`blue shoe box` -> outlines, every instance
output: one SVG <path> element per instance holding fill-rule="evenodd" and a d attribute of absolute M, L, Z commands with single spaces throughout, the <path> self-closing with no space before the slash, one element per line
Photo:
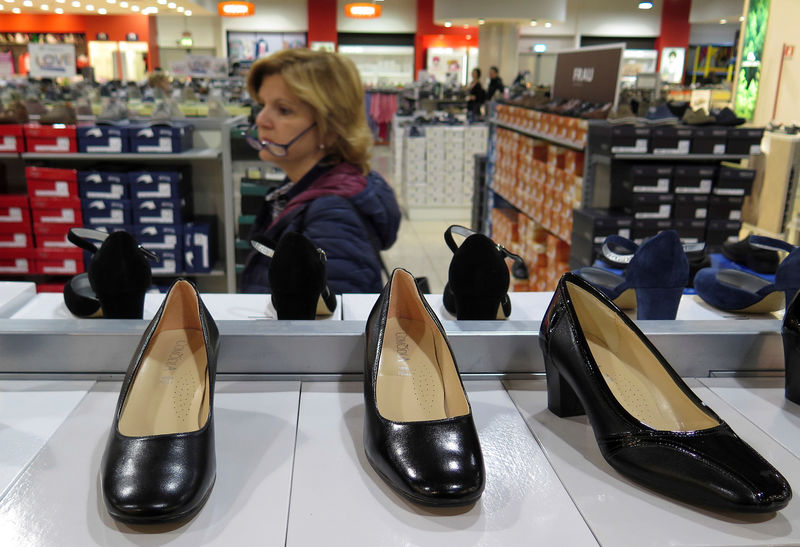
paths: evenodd
<path fill-rule="evenodd" d="M 182 218 L 181 203 L 177 200 L 153 199 L 133 199 L 132 204 L 133 222 L 137 225 L 160 224 L 181 224 Z"/>
<path fill-rule="evenodd" d="M 191 222 L 184 224 L 184 236 L 183 240 L 184 254 L 184 268 L 187 273 L 207 273 L 211 271 L 213 263 L 213 240 L 211 232 L 211 224 L 204 222 Z"/>
<path fill-rule="evenodd" d="M 132 198 L 139 199 L 172 199 L 176 200 L 182 198 L 181 184 L 183 177 L 181 172 L 177 171 L 132 171 L 127 174 Z"/>
<path fill-rule="evenodd" d="M 92 170 L 78 170 L 78 177 L 79 193 L 82 198 L 101 199 L 128 199 L 128 174 L 124 172 Z"/>
<path fill-rule="evenodd" d="M 144 247 L 150 250 L 169 250 L 178 252 L 182 252 L 183 228 L 181 225 L 171 225 L 155 224 L 153 225 L 143 225 L 134 227 L 134 235 L 138 242 Z"/>
<path fill-rule="evenodd" d="M 138 153 L 179 153 L 191 149 L 193 145 L 193 124 L 186 122 L 173 121 L 161 123 L 130 124 L 128 131 L 131 152 Z"/>
<path fill-rule="evenodd" d="M 83 220 L 85 226 L 105 225 L 129 225 L 132 223 L 131 210 L 131 201 L 125 200 L 83 199 L 82 204 Z"/>
<path fill-rule="evenodd" d="M 154 274 L 178 274 L 183 272 L 183 255 L 181 252 L 170 250 L 160 250 L 156 249 L 151 251 L 158 257 L 158 262 L 151 262 L 151 272 Z"/>
<path fill-rule="evenodd" d="M 108 124 L 98 124 L 94 125 L 78 125 L 76 128 L 77 144 L 78 152 L 85 153 L 124 153 L 129 151 L 129 146 L 128 129 L 126 125 Z"/>

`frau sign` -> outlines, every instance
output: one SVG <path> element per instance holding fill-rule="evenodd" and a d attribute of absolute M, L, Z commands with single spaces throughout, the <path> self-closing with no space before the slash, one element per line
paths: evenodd
<path fill-rule="evenodd" d="M 581 67 L 575 67 L 573 70 L 573 75 L 572 77 L 573 83 L 587 82 L 592 82 L 594 78 L 594 68 L 592 67 L 585 68 Z"/>
<path fill-rule="evenodd" d="M 75 48 L 73 44 L 48 44 L 28 43 L 28 51 L 30 55 L 30 76 L 35 77 L 71 77 L 76 75 L 76 71 Z"/>
<path fill-rule="evenodd" d="M 598 103 L 616 103 L 620 76 L 620 67 L 622 55 L 624 51 L 624 44 L 614 44 L 610 45 L 586 47 L 575 50 L 561 52 L 557 53 L 556 68 L 552 96 L 562 99 L 578 99 Z"/>

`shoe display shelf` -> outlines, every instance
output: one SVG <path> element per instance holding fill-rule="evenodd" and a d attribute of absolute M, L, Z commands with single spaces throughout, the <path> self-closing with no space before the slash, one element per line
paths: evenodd
<path fill-rule="evenodd" d="M 580 210 L 575 212 L 570 255 L 570 269 L 591 265 L 605 237 L 615 233 L 639 243 L 663 230 L 676 229 L 684 243 L 704 242 L 713 253 L 725 242 L 738 240 L 745 198 L 751 192 L 756 172 L 741 162 L 760 154 L 763 129 L 716 126 L 650 126 L 616 125 L 598 121 L 589 124 Z"/>
<path fill-rule="evenodd" d="M 528 267 L 529 280 L 513 280 L 515 291 L 540 291 L 553 290 L 561 274 L 568 270 L 573 209 L 579 207 L 583 198 L 583 169 L 587 134 L 589 121 L 543 112 L 520 106 L 493 103 L 490 112 L 489 156 L 487 174 L 490 206 L 484 221 L 490 228 L 493 239 L 523 257 Z"/>
<path fill-rule="evenodd" d="M 42 153 L 23 152 L 0 157 L 0 163 L 4 164 L 7 177 L 7 192 L 12 193 L 25 193 L 24 167 L 32 164 L 74 169 L 120 164 L 135 165 L 147 170 L 162 168 L 167 169 L 186 168 L 191 170 L 192 180 L 188 195 L 195 217 L 213 219 L 212 231 L 216 234 L 215 262 L 210 272 L 187 274 L 198 283 L 202 291 L 233 292 L 235 288 L 234 248 L 233 187 L 231 172 L 226 166 L 223 156 L 223 137 L 240 118 L 225 119 L 196 119 L 191 121 L 194 126 L 194 147 L 179 153 Z M 153 275 L 165 283 L 181 274 L 164 273 Z M 41 282 L 52 280 L 41 276 L 21 276 Z M 5 279 L 20 279 L 20 276 L 6 277 Z"/>
<path fill-rule="evenodd" d="M 512 294 L 513 314 L 507 322 L 455 322 L 443 313 L 440 294 L 427 299 L 442 320 L 462 371 L 485 461 L 487 487 L 477 504 L 461 508 L 425 508 L 410 503 L 389 489 L 366 461 L 363 443 L 364 408 L 361 378 L 365 319 L 378 295 L 345 295 L 340 302 L 343 320 L 278 322 L 247 316 L 266 307 L 267 295 L 202 295 L 221 332 L 218 379 L 214 399 L 217 469 L 216 483 L 206 504 L 191 521 L 170 525 L 128 526 L 112 521 L 104 507 L 98 475 L 122 377 L 148 320 L 23 319 L 18 316 L 48 308 L 28 283 L 0 285 L 0 313 L 17 319 L 0 319 L 0 421 L 0 437 L 6 456 L 0 470 L 0 543 L 10 545 L 103 545 L 142 541 L 180 545 L 315 545 L 442 544 L 524 545 L 534 539 L 546 545 L 723 545 L 796 544 L 800 542 L 800 499 L 796 498 L 779 513 L 753 516 L 715 513 L 677 502 L 646 489 L 618 474 L 602 457 L 585 416 L 563 419 L 549 412 L 537 332 L 551 294 Z M 800 443 L 796 434 L 800 408 L 783 398 L 783 378 L 767 376 L 781 361 L 779 321 L 756 318 L 732 322 L 704 307 L 684 301 L 678 321 L 642 323 L 645 331 L 703 401 L 795 485 L 800 484 Z M 158 296 L 147 295 L 146 318 L 159 306 Z M 27 372 L 10 371 L 25 356 Z"/>

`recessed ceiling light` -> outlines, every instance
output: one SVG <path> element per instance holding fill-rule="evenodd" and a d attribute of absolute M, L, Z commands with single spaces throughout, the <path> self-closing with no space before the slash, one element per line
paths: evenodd
<path fill-rule="evenodd" d="M 24 0 L 23 2 L 23 6 L 26 7 L 31 7 L 33 6 L 33 2 L 30 0 Z"/>
<path fill-rule="evenodd" d="M 176 4 L 173 2 L 169 2 L 167 5 L 167 7 L 171 9 L 175 9 L 176 8 Z"/>
<path fill-rule="evenodd" d="M 1 3 L 0 6 L 0 11 L 3 11 L 5 8 Z"/>
<path fill-rule="evenodd" d="M 20 8 L 16 7 L 14 7 L 13 9 L 12 7 L 12 12 L 16 14 L 22 13 L 21 12 Z"/>
<path fill-rule="evenodd" d="M 185 10 L 184 13 L 186 16 L 190 16 L 192 15 L 192 11 L 190 10 Z"/>
<path fill-rule="evenodd" d="M 132 5 L 131 8 L 131 10 L 135 12 L 139 12 L 140 11 L 140 7 L 137 5 Z"/>
<path fill-rule="evenodd" d="M 638 8 L 642 10 L 647 10 L 651 9 L 655 6 L 654 5 L 652 1 L 646 0 L 647 1 L 642 1 L 638 3 Z"/>
<path fill-rule="evenodd" d="M 550 22 L 546 22 L 545 25 L 546 28 L 550 28 L 552 27 L 552 23 Z"/>
<path fill-rule="evenodd" d="M 720 18 L 719 24 L 723 24 L 721 25 L 727 24 L 727 19 L 723 19 L 725 18 L 721 19 Z"/>
<path fill-rule="evenodd" d="M 151 6 L 143 9 L 142 9 L 141 13 L 145 15 L 156 14 L 158 13 L 158 8 L 154 7 L 155 6 Z"/>
<path fill-rule="evenodd" d="M 478 24 L 480 25 L 484 25 L 486 21 L 484 21 L 486 20 L 482 18 L 478 20 Z"/>
<path fill-rule="evenodd" d="M 74 0 L 71 4 L 73 7 L 77 7 L 76 8 L 81 6 L 81 4 L 78 0 Z"/>
<path fill-rule="evenodd" d="M 107 9 L 105 8 L 100 8 L 97 10 L 99 14 L 103 15 L 107 14 Z"/>
<path fill-rule="evenodd" d="M 129 6 L 128 2 L 123 0 L 123 1 L 120 2 L 120 7 L 124 8 L 128 8 Z"/>
<path fill-rule="evenodd" d="M 65 0 L 56 0 L 56 3 L 63 4 L 67 1 Z"/>
<path fill-rule="evenodd" d="M 538 23 L 536 19 L 531 19 L 530 22 L 530 26 L 534 26 L 533 27 L 537 26 Z"/>
<path fill-rule="evenodd" d="M 181 13 L 184 12 L 185 7 L 184 9 L 182 6 L 178 6 L 177 9 L 177 11 Z"/>
<path fill-rule="evenodd" d="M 448 28 L 452 27 L 452 22 L 448 21 L 447 20 L 444 24 L 445 27 Z"/>
<path fill-rule="evenodd" d="M 54 10 L 56 14 L 63 14 L 64 9 L 59 7 Z"/>
<path fill-rule="evenodd" d="M 90 11 L 94 11 L 95 8 L 94 5 L 90 4 L 87 4 L 85 7 L 86 10 Z"/>
<path fill-rule="evenodd" d="M 6 0 L 4 1 L 8 3 L 12 3 L 16 0 Z"/>
<path fill-rule="evenodd" d="M 44 11 L 49 11 L 49 5 L 45 4 L 41 4 L 43 5 L 40 5 L 40 9 Z"/>

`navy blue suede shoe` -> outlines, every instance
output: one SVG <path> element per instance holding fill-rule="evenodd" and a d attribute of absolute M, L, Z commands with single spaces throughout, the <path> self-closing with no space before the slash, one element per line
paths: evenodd
<path fill-rule="evenodd" d="M 694 284 L 698 295 L 707 303 L 719 309 L 734 312 L 759 313 L 770 313 L 781 309 L 788 305 L 800 289 L 800 248 L 780 240 L 761 236 L 750 236 L 750 245 L 763 249 L 790 252 L 778 267 L 774 283 L 748 272 L 730 269 L 717 270 L 710 268 L 701 269 L 695 277 Z"/>
<path fill-rule="evenodd" d="M 603 245 L 605 258 L 614 257 L 617 262 L 629 262 L 623 277 L 599 268 L 582 268 L 574 272 L 590 283 L 622 309 L 632 308 L 635 300 L 638 320 L 667 319 L 675 319 L 681 295 L 688 282 L 689 272 L 689 263 L 677 232 L 673 230 L 666 230 L 656 235 L 637 248 L 633 242 L 619 236 L 610 236 Z M 635 251 L 631 254 L 623 255 L 610 250 L 611 245 Z"/>

